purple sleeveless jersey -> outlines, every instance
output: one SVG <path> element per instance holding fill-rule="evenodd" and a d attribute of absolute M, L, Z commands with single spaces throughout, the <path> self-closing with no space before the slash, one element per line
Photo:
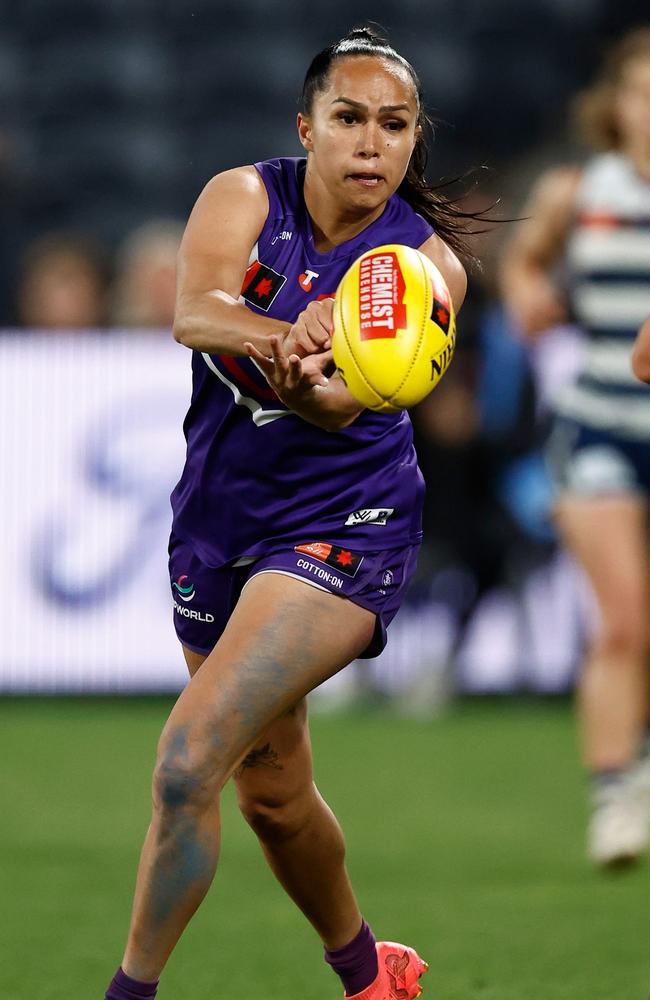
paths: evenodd
<path fill-rule="evenodd" d="M 217 567 L 245 556 L 258 557 L 287 545 L 321 540 L 362 551 L 384 550 L 416 543 L 421 539 L 421 512 L 424 488 L 412 441 L 412 429 L 407 413 L 381 414 L 366 410 L 348 427 L 335 433 L 320 429 L 288 410 L 278 399 L 251 358 L 193 353 L 193 397 L 184 425 L 188 453 L 181 479 L 172 494 L 173 534 L 188 543 L 206 565 Z M 402 198 L 393 194 L 380 217 L 352 239 L 323 254 L 315 249 L 311 222 L 302 195 L 306 161 L 299 158 L 280 158 L 255 164 L 269 193 L 269 212 L 244 280 L 242 297 L 252 312 L 293 323 L 312 299 L 333 296 L 345 271 L 363 252 L 386 243 L 399 243 L 418 248 L 434 231 Z"/>

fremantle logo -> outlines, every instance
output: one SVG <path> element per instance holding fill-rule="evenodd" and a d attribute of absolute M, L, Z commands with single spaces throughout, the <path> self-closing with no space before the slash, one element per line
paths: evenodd
<path fill-rule="evenodd" d="M 394 512 L 394 508 L 383 508 L 379 509 L 360 509 L 350 514 L 345 522 L 345 526 L 353 526 L 363 524 L 369 524 L 386 525 L 388 519 Z"/>
<path fill-rule="evenodd" d="M 265 311 L 268 310 L 286 282 L 286 277 L 258 260 L 254 260 L 247 268 L 240 293 L 247 302 Z"/>

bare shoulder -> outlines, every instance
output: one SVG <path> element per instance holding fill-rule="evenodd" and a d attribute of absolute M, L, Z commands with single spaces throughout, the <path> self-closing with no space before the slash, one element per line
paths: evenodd
<path fill-rule="evenodd" d="M 268 196 L 262 178 L 252 165 L 229 170 L 214 176 L 203 189 L 191 213 L 181 244 L 178 260 L 178 288 L 179 298 L 200 294 L 217 287 L 236 298 L 239 294 L 243 277 L 253 249 L 263 229 L 269 210 Z"/>
<path fill-rule="evenodd" d="M 205 187 L 201 197 L 212 198 L 220 198 L 227 194 L 255 199 L 260 198 L 268 200 L 264 183 L 258 170 L 252 165 L 245 165 L 224 171 L 212 177 Z"/>
<path fill-rule="evenodd" d="M 437 266 L 445 280 L 451 296 L 455 311 L 458 312 L 464 300 L 467 287 L 467 278 L 465 269 L 457 256 L 443 240 L 434 233 L 419 249 L 423 253 Z"/>
<path fill-rule="evenodd" d="M 184 242 L 192 241 L 211 236 L 217 231 L 223 236 L 233 227 L 236 231 L 243 228 L 259 233 L 267 216 L 269 205 L 267 192 L 262 178 L 254 166 L 248 165 L 231 169 L 215 175 L 206 185 L 198 198 L 188 221 Z"/>

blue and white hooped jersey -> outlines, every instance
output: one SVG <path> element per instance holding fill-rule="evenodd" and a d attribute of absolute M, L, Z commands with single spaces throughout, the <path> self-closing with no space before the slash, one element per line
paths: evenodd
<path fill-rule="evenodd" d="M 650 391 L 633 376 L 630 363 L 633 343 L 640 326 L 650 314 L 650 182 L 639 177 L 628 159 L 616 152 L 596 157 L 587 165 L 578 191 L 576 220 L 567 247 L 566 264 L 569 280 L 569 293 L 573 316 L 588 335 L 584 364 L 576 382 L 561 393 L 556 402 L 556 412 L 587 425 L 634 438 L 650 440 Z"/>
<path fill-rule="evenodd" d="M 308 423 L 283 405 L 251 358 L 192 352 L 193 387 L 191 404 L 184 425 L 187 444 L 186 466 L 172 496 L 174 534 L 191 544 L 204 563 L 215 567 L 243 557 L 257 557 L 289 543 L 321 540 L 369 552 L 417 543 L 421 536 L 421 512 L 424 488 L 416 459 L 408 413 L 380 414 L 365 410 L 350 426 L 334 434 Z M 315 249 L 313 231 L 302 193 L 306 160 L 283 158 L 255 164 L 269 193 L 269 212 L 244 278 L 241 295 L 246 306 L 256 313 L 293 323 L 311 300 L 333 296 L 343 274 L 363 252 L 386 243 L 401 243 L 418 248 L 432 235 L 432 227 L 396 194 L 389 199 L 381 216 L 353 238 L 323 254 Z"/>

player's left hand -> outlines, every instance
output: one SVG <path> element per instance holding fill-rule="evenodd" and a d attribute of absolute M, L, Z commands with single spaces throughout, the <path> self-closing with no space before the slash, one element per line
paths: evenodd
<path fill-rule="evenodd" d="M 302 358 L 330 349 L 333 329 L 333 319 L 334 297 L 310 301 L 284 336 L 283 348 L 289 355 L 294 353 Z"/>
<path fill-rule="evenodd" d="M 272 353 L 272 358 L 265 357 L 251 342 L 246 342 L 244 346 L 249 356 L 258 364 L 269 384 L 283 402 L 291 406 L 292 397 L 300 397 L 317 386 L 324 387 L 328 385 L 328 379 L 325 372 L 333 369 L 332 351 L 328 350 L 302 358 L 294 353 L 286 355 L 280 337 L 272 336 L 269 341 Z"/>

